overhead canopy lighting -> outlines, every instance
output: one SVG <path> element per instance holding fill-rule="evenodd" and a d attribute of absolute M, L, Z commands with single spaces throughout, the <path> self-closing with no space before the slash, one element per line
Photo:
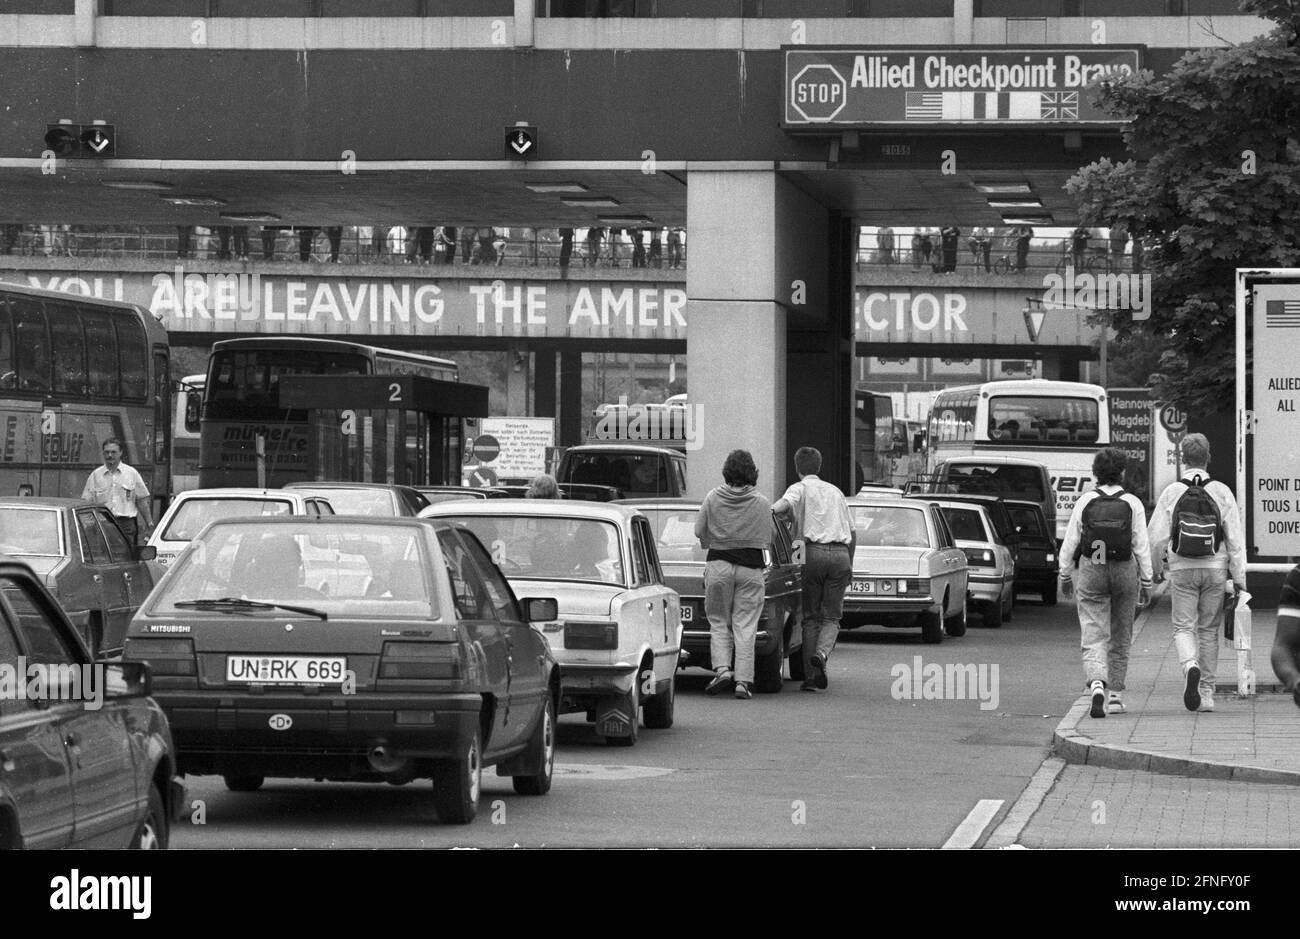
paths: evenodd
<path fill-rule="evenodd" d="M 1034 195 L 1034 188 L 1028 182 L 973 182 L 976 191 L 982 192 L 986 195 Z"/>
<path fill-rule="evenodd" d="M 220 218 L 237 221 L 258 222 L 267 222 L 280 221 L 281 217 L 276 214 L 268 212 L 220 212 Z"/>
<path fill-rule="evenodd" d="M 604 224 L 615 227 L 637 227 L 649 225 L 653 220 L 645 215 L 612 215 L 600 214 L 597 220 Z"/>
<path fill-rule="evenodd" d="M 101 185 L 110 188 L 124 190 L 153 191 L 165 191 L 174 188 L 174 184 L 169 182 L 153 180 L 109 179 L 101 181 Z"/>
<path fill-rule="evenodd" d="M 525 187 L 536 193 L 584 193 L 588 191 L 588 186 L 575 182 L 527 182 Z"/>
<path fill-rule="evenodd" d="M 621 206 L 620 202 L 614 198 L 601 196 L 603 197 L 574 197 L 564 198 L 560 201 L 567 206 L 582 208 L 617 208 Z"/>
<path fill-rule="evenodd" d="M 217 206 L 226 204 L 226 200 L 217 197 L 198 195 L 187 196 L 183 195 L 169 196 L 160 197 L 165 201 L 171 204 L 181 206 Z"/>
<path fill-rule="evenodd" d="M 1040 199 L 1036 198 L 1028 199 L 1016 199 L 990 198 L 989 203 L 990 207 L 997 209 L 1027 210 L 1032 209 L 1044 209 Z"/>
<path fill-rule="evenodd" d="M 1054 224 L 1052 215 L 1048 214 L 1040 215 L 1022 215 L 1012 216 L 1003 216 L 1003 224 L 1013 226 L 1018 225 L 1041 226 L 1050 226 Z"/>

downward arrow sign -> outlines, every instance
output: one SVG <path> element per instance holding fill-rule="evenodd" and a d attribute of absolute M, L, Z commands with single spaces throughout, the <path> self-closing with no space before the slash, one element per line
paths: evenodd
<path fill-rule="evenodd" d="M 95 138 L 90 142 L 90 146 L 97 152 L 100 152 L 108 146 L 109 140 L 104 136 L 97 134 Z"/>
<path fill-rule="evenodd" d="M 514 150 L 521 155 L 531 148 L 533 142 L 524 134 L 521 133 L 516 136 L 511 145 Z"/>

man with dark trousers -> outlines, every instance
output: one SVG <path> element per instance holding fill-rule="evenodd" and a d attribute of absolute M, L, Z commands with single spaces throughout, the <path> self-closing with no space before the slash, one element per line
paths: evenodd
<path fill-rule="evenodd" d="M 825 690 L 828 686 L 827 663 L 838 634 L 845 592 L 851 579 L 853 553 L 856 539 L 846 500 L 838 488 L 818 477 L 822 462 L 821 453 L 813 447 L 803 447 L 795 452 L 794 462 L 801 481 L 788 488 L 771 509 L 780 517 L 793 519 L 792 533 L 797 545 L 802 544 L 805 561 L 803 569 L 803 649 L 806 679 L 800 688 L 805 691 Z"/>

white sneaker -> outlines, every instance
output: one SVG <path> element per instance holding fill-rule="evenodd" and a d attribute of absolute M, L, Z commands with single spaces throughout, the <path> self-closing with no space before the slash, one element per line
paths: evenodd
<path fill-rule="evenodd" d="M 1198 710 L 1204 712 L 1210 712 L 1214 711 L 1214 700 L 1212 692 L 1205 691 L 1200 693 L 1200 704 Z"/>
<path fill-rule="evenodd" d="M 1104 718 L 1106 715 L 1106 694 L 1103 682 L 1099 680 L 1094 680 L 1091 684 L 1090 692 L 1091 698 L 1090 716 L 1093 718 Z"/>
<path fill-rule="evenodd" d="M 1120 713 L 1126 713 L 1127 709 L 1124 703 L 1120 692 L 1111 692 L 1109 696 L 1108 705 L 1108 711 L 1113 714 Z"/>

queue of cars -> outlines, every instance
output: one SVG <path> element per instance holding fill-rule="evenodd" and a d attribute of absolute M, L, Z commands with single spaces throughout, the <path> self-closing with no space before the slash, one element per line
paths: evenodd
<path fill-rule="evenodd" d="M 115 684 L 108 696 L 120 717 L 111 729 L 89 720 L 79 707 L 39 714 L 0 703 L 0 845 L 126 844 L 165 847 L 171 819 L 184 799 L 177 775 L 218 774 L 232 791 L 254 792 L 270 777 L 405 783 L 433 780 L 432 806 L 443 823 L 468 823 L 478 811 L 484 767 L 511 778 L 517 793 L 543 795 L 552 786 L 558 714 L 581 712 L 610 746 L 632 746 L 640 732 L 673 726 L 678 669 L 712 666 L 703 587 L 704 558 L 692 531 L 701 505 L 673 492 L 622 500 L 623 488 L 595 481 L 566 483 L 562 499 L 520 501 L 514 492 L 330 482 L 296 483 L 279 490 L 196 490 L 178 495 L 143 548 L 132 547 L 105 508 L 71 500 L 0 500 L 0 553 L 18 555 L 30 568 L 0 560 L 0 658 L 20 656 L 108 669 Z M 919 628 L 925 643 L 965 634 L 969 604 L 993 627 L 1010 617 L 1018 584 L 1055 603 L 1056 549 L 1040 501 L 954 492 L 911 494 L 876 487 L 849 500 L 858 543 L 843 624 Z M 776 518 L 764 553 L 766 596 L 757 634 L 755 690 L 778 693 L 786 677 L 803 679 L 799 547 Z M 89 815 L 75 796 L 81 747 L 112 745 L 116 758 L 118 801 Z M 8 758 L 12 752 L 57 764 L 60 749 L 67 785 L 37 790 L 24 776 L 52 770 Z M 61 747 L 29 746 L 45 721 Z M 615 453 L 592 447 L 586 459 L 611 465 Z M 665 460 L 663 477 L 681 482 L 676 463 Z M 71 797 L 63 808 L 44 803 L 62 791 Z"/>

